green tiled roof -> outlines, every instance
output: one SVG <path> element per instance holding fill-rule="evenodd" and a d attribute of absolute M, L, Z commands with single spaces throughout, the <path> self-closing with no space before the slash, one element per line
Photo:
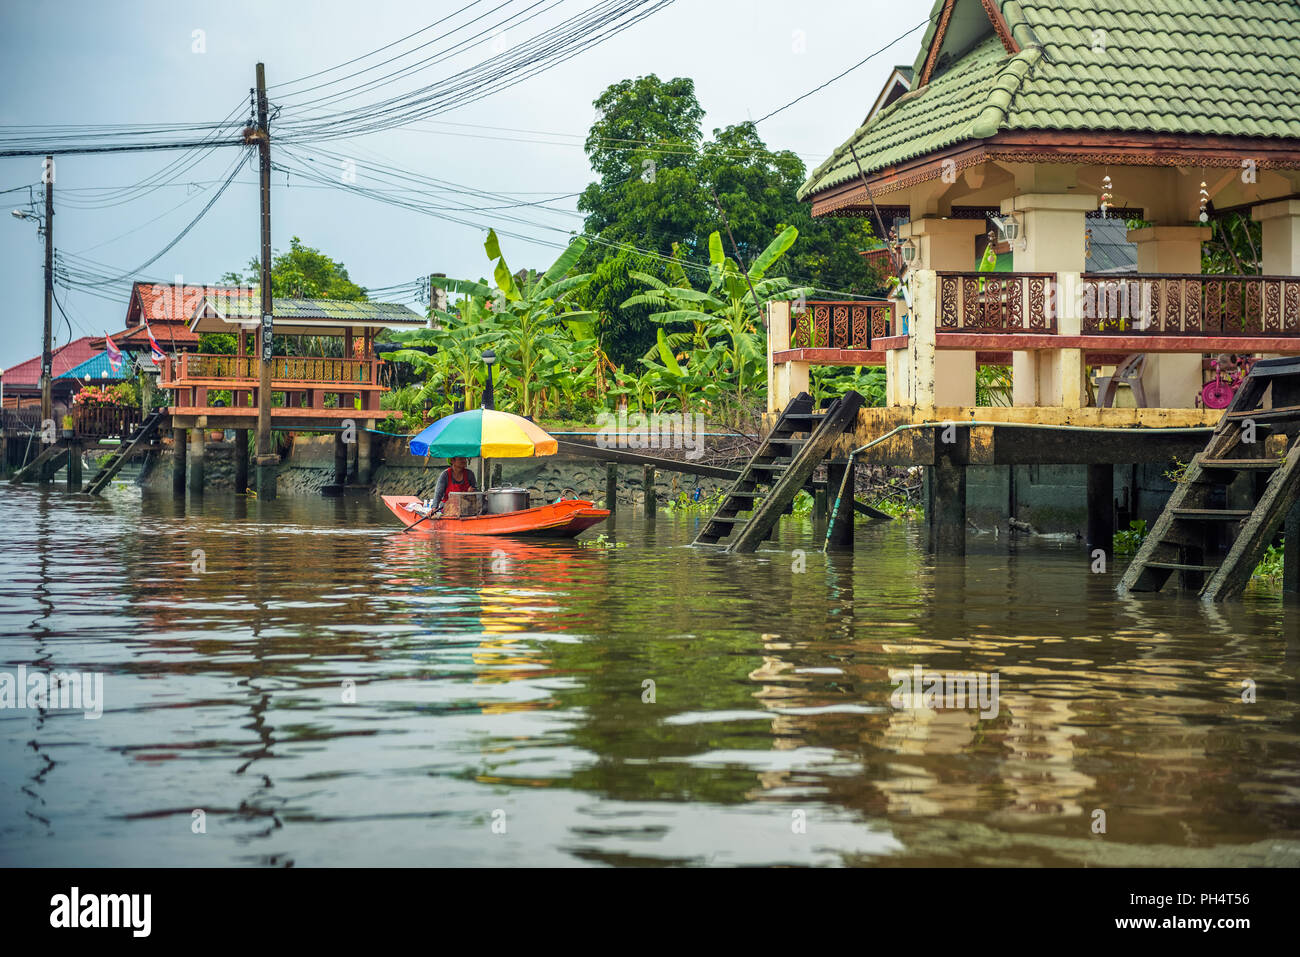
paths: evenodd
<path fill-rule="evenodd" d="M 427 320 L 404 305 L 378 302 L 317 299 L 273 298 L 274 316 L 278 319 L 385 321 L 395 325 L 412 324 L 424 324 Z M 227 318 L 256 318 L 260 316 L 260 298 L 245 289 L 216 289 L 209 293 L 206 302 Z"/>
<path fill-rule="evenodd" d="M 912 91 L 875 116 L 813 172 L 799 193 L 801 199 L 857 177 L 851 144 L 868 174 L 963 142 L 984 139 L 1000 131 L 1143 132 L 1300 139 L 1300 5 L 1292 0 L 1108 0 L 1100 6 L 1093 0 L 995 0 L 1022 52 L 1009 55 L 989 24 L 986 37 L 948 63 L 940 62 L 928 85 Z M 913 71 L 921 76 L 945 0 L 937 1 Z M 948 28 L 952 34 L 958 21 L 984 15 L 979 0 L 958 0 Z"/>

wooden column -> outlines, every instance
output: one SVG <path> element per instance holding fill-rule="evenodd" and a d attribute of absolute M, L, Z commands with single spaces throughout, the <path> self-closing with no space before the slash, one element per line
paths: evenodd
<path fill-rule="evenodd" d="M 345 485 L 347 481 L 348 463 L 348 444 L 343 441 L 343 431 L 335 433 L 334 442 L 334 485 Z"/>
<path fill-rule="evenodd" d="M 838 493 L 847 471 L 848 475 L 843 495 L 840 499 L 838 508 L 829 517 L 830 525 L 828 529 L 827 546 L 828 550 L 852 551 L 854 547 L 854 512 L 855 466 L 848 463 L 832 462 L 827 464 L 828 474 L 828 484 L 825 492 L 820 493 L 829 500 L 833 509 L 833 499 Z"/>
<path fill-rule="evenodd" d="M 643 488 L 646 517 L 651 524 L 655 521 L 657 509 L 657 494 L 655 485 L 656 479 L 656 470 L 654 466 L 646 464 L 643 471 Z"/>
<path fill-rule="evenodd" d="M 204 490 L 205 473 L 204 469 L 207 432 L 206 428 L 194 428 L 192 438 L 192 446 L 190 452 L 191 460 L 189 464 L 189 487 L 191 494 L 202 495 Z"/>
<path fill-rule="evenodd" d="M 611 516 L 616 512 L 618 483 L 618 469 L 616 463 L 611 462 L 606 465 L 606 508 L 610 511 Z"/>
<path fill-rule="evenodd" d="M 1086 541 L 1089 552 L 1099 549 L 1104 550 L 1108 563 L 1113 556 L 1113 542 L 1115 530 L 1113 466 L 1109 464 L 1087 465 L 1087 528 Z"/>
<path fill-rule="evenodd" d="M 184 499 L 186 490 L 186 453 L 188 430 L 184 428 L 173 428 L 172 488 L 174 497 Z"/>
<path fill-rule="evenodd" d="M 78 439 L 74 438 L 67 442 L 67 491 L 71 493 L 82 492 L 82 475 L 83 465 L 82 458 L 83 448 L 81 443 Z"/>
<path fill-rule="evenodd" d="M 242 495 L 247 491 L 248 483 L 248 442 L 249 430 L 245 429 L 235 430 L 234 457 L 234 478 L 235 492 Z M 237 397 L 238 393 L 232 393 L 232 401 Z"/>

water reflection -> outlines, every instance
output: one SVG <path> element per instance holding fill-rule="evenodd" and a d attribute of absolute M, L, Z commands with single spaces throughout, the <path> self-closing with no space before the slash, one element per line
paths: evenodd
<path fill-rule="evenodd" d="M 606 532 L 617 547 L 404 533 L 370 499 L 144 499 L 115 491 L 102 502 L 25 489 L 0 496 L 0 518 L 12 535 L 0 578 L 3 667 L 102 669 L 108 702 L 99 722 L 55 710 L 1 710 L 0 856 L 6 863 L 461 864 L 1300 864 L 1300 754 L 1296 609 L 1264 594 L 1218 608 L 1170 597 L 1114 599 L 1113 576 L 1092 575 L 1081 548 L 973 541 L 964 561 L 927 556 L 916 525 L 864 529 L 855 556 L 822 556 L 816 530 L 792 521 L 757 555 L 740 558 L 686 549 L 699 518 L 662 513 L 651 529 L 631 510 Z M 998 712 L 890 703 L 900 678 L 915 669 L 999 675 Z M 1090 831 L 1096 809 L 1107 812 L 1106 836 Z M 194 811 L 205 812 L 206 834 L 193 833 Z M 1256 702 L 1242 702 L 1243 681 L 1254 682 Z"/>

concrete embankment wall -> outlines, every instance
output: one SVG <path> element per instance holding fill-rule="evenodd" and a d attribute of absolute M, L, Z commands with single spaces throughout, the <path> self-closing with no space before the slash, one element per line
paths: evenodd
<path fill-rule="evenodd" d="M 536 497 L 552 500 L 567 495 L 603 503 L 605 495 L 606 463 L 563 454 L 539 458 L 497 459 L 492 463 L 502 465 L 502 484 L 526 488 Z M 446 466 L 445 460 L 411 456 L 404 439 L 376 436 L 372 448 L 374 463 L 372 481 L 376 494 L 432 494 L 438 476 Z M 283 495 L 319 495 L 324 487 L 334 484 L 334 436 L 297 434 L 278 474 L 277 491 Z M 204 454 L 205 488 L 214 491 L 233 490 L 234 450 L 230 444 L 208 440 Z M 659 470 L 655 483 L 657 500 L 662 503 L 684 491 L 690 493 L 699 487 L 705 495 L 730 484 L 722 480 Z M 619 497 L 622 502 L 638 502 L 644 499 L 642 466 L 619 466 Z M 152 492 L 163 492 L 171 490 L 171 452 L 165 451 L 145 483 Z M 192 457 L 196 448 L 191 442 L 187 452 Z"/>

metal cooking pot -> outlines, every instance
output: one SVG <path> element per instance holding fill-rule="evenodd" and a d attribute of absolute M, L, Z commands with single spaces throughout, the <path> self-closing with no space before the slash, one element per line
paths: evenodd
<path fill-rule="evenodd" d="M 490 514 L 502 514 L 524 510 L 530 508 L 530 497 L 528 491 L 523 488 L 508 487 L 493 489 L 486 492 L 486 512 Z"/>

